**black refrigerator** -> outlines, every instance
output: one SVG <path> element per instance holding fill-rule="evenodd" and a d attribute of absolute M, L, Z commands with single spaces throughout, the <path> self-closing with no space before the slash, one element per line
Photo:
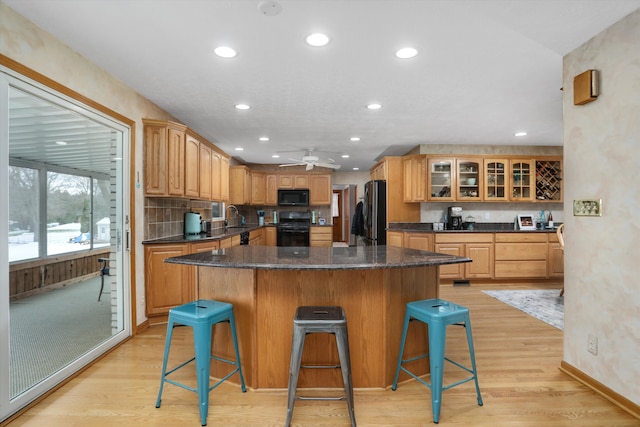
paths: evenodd
<path fill-rule="evenodd" d="M 365 245 L 386 245 L 386 224 L 387 220 L 386 209 L 386 181 L 382 180 L 375 180 L 365 183 L 364 190 L 363 212 L 364 226 L 364 239 Z"/>

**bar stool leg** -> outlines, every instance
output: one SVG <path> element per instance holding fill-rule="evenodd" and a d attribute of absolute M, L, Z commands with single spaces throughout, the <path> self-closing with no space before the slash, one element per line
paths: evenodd
<path fill-rule="evenodd" d="M 212 334 L 211 325 L 198 324 L 194 326 L 194 335 L 196 366 L 197 378 L 198 394 L 202 426 L 206 426 L 207 420 L 209 401 L 209 380 L 211 357 L 211 338 Z"/>
<path fill-rule="evenodd" d="M 231 328 L 232 338 L 234 346 L 236 358 L 236 362 L 241 382 L 241 388 L 242 392 L 246 392 L 246 387 L 244 378 L 241 366 L 236 329 L 233 310 L 230 315 L 229 323 Z"/>
<path fill-rule="evenodd" d="M 432 407 L 434 423 L 439 423 L 439 418 L 441 406 L 443 383 L 443 374 L 444 366 L 446 325 L 444 325 L 440 322 L 431 322 L 429 325 L 429 353 L 431 376 L 432 402 Z"/>
<path fill-rule="evenodd" d="M 395 391 L 397 388 L 397 384 L 399 377 L 399 373 L 400 373 L 403 354 L 404 348 L 406 342 L 407 332 L 410 320 L 410 315 L 407 310 L 405 317 L 402 335 L 398 359 L 397 367 L 394 379 L 392 386 L 392 390 Z"/>
<path fill-rule="evenodd" d="M 352 427 L 356 427 L 353 392 L 352 379 L 350 363 L 350 355 L 348 341 L 348 332 L 345 326 L 344 328 L 338 328 L 335 334 L 336 338 L 344 386 L 347 403 L 352 426 Z"/>
<path fill-rule="evenodd" d="M 168 359 L 170 346 L 171 342 L 174 323 L 170 315 L 169 317 L 167 327 L 167 331 L 165 343 L 165 347 L 161 378 L 161 382 L 160 384 L 159 391 L 156 403 L 156 408 L 159 408 L 161 405 L 161 398 L 165 381 L 165 375 L 166 375 Z"/>
<path fill-rule="evenodd" d="M 288 399 L 287 414 L 285 423 L 285 427 L 290 426 L 294 405 L 300 370 L 302 354 L 306 335 L 302 330 L 302 328 L 295 325 L 294 326 L 290 364 L 290 373 L 288 385 Z"/>
<path fill-rule="evenodd" d="M 477 398 L 479 406 L 483 406 L 483 402 L 479 386 L 475 358 L 475 354 L 472 335 L 471 325 L 469 319 L 467 319 L 464 326 L 465 326 L 470 355 L 472 368 L 474 377 L 475 385 L 477 393 Z"/>

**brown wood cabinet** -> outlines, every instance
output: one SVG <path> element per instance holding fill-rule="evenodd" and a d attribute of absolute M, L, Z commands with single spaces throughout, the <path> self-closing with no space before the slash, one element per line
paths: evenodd
<path fill-rule="evenodd" d="M 161 245 L 146 245 L 144 249 L 145 255 L 145 281 L 146 313 L 147 317 L 167 314 L 170 308 L 186 303 L 195 299 L 195 290 L 192 278 L 192 267 L 187 266 L 163 263 L 166 258 L 189 254 L 191 249 L 189 244 Z"/>
<path fill-rule="evenodd" d="M 200 141 L 187 133 L 185 143 L 185 191 L 184 193 L 185 197 L 196 199 L 200 197 L 199 188 L 199 181 L 200 177 L 199 172 L 199 167 Z"/>
<path fill-rule="evenodd" d="M 267 174 L 265 177 L 265 185 L 266 189 L 265 204 L 269 206 L 277 206 L 277 201 L 278 179 L 278 174 Z"/>
<path fill-rule="evenodd" d="M 387 231 L 387 246 L 403 247 L 403 238 L 404 234 L 403 232 L 395 231 Z"/>
<path fill-rule="evenodd" d="M 427 159 L 427 191 L 427 198 L 431 201 L 455 201 L 455 194 L 454 190 L 456 186 L 455 159 L 448 157 L 431 157 Z"/>
<path fill-rule="evenodd" d="M 253 230 L 250 232 L 249 241 L 249 245 L 255 245 L 260 246 L 264 245 L 264 228 L 260 228 L 262 229 Z"/>
<path fill-rule="evenodd" d="M 564 277 L 564 251 L 562 250 L 556 234 L 548 234 L 548 277 L 553 278 Z"/>
<path fill-rule="evenodd" d="M 483 200 L 489 202 L 503 202 L 509 200 L 510 182 L 509 175 L 510 165 L 509 160 L 502 158 L 484 158 L 484 182 L 482 186 L 482 190 Z"/>
<path fill-rule="evenodd" d="M 264 228 L 265 234 L 265 246 L 277 246 L 277 227 L 275 226 L 268 226 Z"/>
<path fill-rule="evenodd" d="M 266 205 L 266 186 L 265 173 L 252 171 L 250 175 L 251 175 L 251 195 L 250 200 L 253 205 Z"/>
<path fill-rule="evenodd" d="M 459 264 L 460 268 L 450 268 L 451 266 L 443 265 L 440 269 L 440 277 L 451 279 L 475 279 L 479 278 L 492 279 L 494 276 L 494 233 L 450 233 L 436 233 L 435 238 L 435 252 L 441 252 L 471 258 L 474 262 L 463 264 Z"/>
<path fill-rule="evenodd" d="M 332 180 L 330 174 L 309 174 L 310 206 L 321 206 L 323 205 L 328 206 L 332 204 Z"/>
<path fill-rule="evenodd" d="M 232 204 L 237 204 L 242 205 L 251 203 L 251 184 L 252 186 L 251 177 L 251 172 L 247 166 L 242 165 L 240 166 L 231 166 L 229 169 L 229 202 Z"/>
<path fill-rule="evenodd" d="M 412 155 L 403 157 L 404 188 L 404 202 L 422 202 L 427 201 L 426 188 L 427 181 L 426 174 L 426 170 L 427 164 L 426 155 Z"/>
<path fill-rule="evenodd" d="M 548 257 L 547 246 L 547 233 L 504 233 L 500 234 L 496 234 L 495 243 L 495 279 L 514 278 L 547 278 L 547 261 Z"/>
<path fill-rule="evenodd" d="M 309 189 L 309 178 L 308 174 L 304 173 L 299 173 L 295 174 L 278 174 L 278 188 L 287 189 Z"/>
<path fill-rule="evenodd" d="M 403 191 L 403 168 L 402 157 L 396 156 L 385 157 L 370 170 L 370 175 L 371 179 L 385 180 L 387 184 L 387 225 L 391 222 L 416 222 L 420 220 L 420 204 L 416 203 L 405 203 Z"/>
<path fill-rule="evenodd" d="M 403 237 L 403 241 L 404 247 L 414 249 L 433 252 L 434 250 L 434 235 L 431 233 L 413 233 L 405 232 Z"/>
<path fill-rule="evenodd" d="M 186 127 L 176 123 L 151 120 L 144 119 L 144 187 L 146 196 L 173 196 L 180 197 L 184 196 L 185 186 L 185 135 Z"/>
<path fill-rule="evenodd" d="M 310 246 L 315 247 L 331 247 L 333 238 L 332 227 L 326 226 L 310 226 Z"/>

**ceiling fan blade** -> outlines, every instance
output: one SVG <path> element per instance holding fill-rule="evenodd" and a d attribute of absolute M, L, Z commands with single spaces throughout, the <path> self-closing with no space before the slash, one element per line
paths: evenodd
<path fill-rule="evenodd" d="M 279 167 L 299 166 L 300 166 L 308 164 L 306 163 L 290 163 L 286 164 L 280 164 Z"/>
<path fill-rule="evenodd" d="M 326 163 L 318 162 L 317 164 L 316 162 L 316 166 L 322 167 L 336 169 L 338 169 L 342 166 L 340 165 L 339 165 L 331 163 Z"/>
<path fill-rule="evenodd" d="M 306 171 L 312 170 L 314 166 L 314 163 L 308 162 L 310 163 L 307 163 L 306 167 Z"/>

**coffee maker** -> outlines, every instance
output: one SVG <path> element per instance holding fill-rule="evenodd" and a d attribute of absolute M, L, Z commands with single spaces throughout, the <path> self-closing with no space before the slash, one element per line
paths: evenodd
<path fill-rule="evenodd" d="M 447 230 L 463 230 L 462 207 L 456 206 L 449 206 L 447 213 Z"/>

